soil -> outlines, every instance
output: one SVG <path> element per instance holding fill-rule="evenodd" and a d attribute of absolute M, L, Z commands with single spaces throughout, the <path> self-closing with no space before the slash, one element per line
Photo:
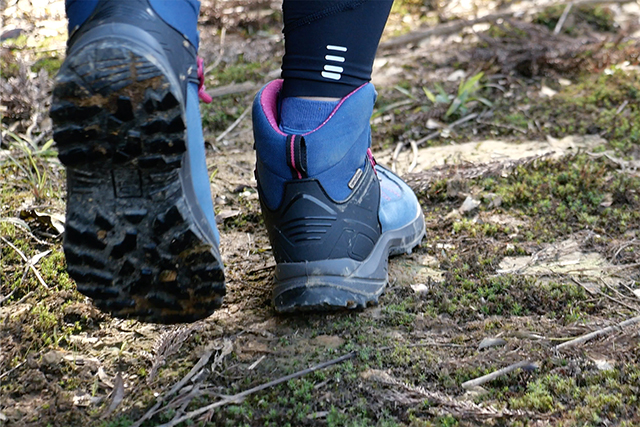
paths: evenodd
<path fill-rule="evenodd" d="M 640 79 L 636 22 L 640 13 L 637 3 L 595 6 L 570 15 L 558 37 L 551 34 L 564 8 L 533 9 L 525 15 L 380 50 L 373 77 L 380 95 L 372 121 L 375 153 L 379 162 L 396 168 L 417 192 L 427 219 L 427 237 L 413 253 L 391 259 L 388 286 L 378 306 L 361 311 L 282 316 L 275 313 L 270 300 L 274 262 L 261 218 L 255 180 L 249 109 L 256 89 L 277 74 L 282 47 L 279 6 L 263 1 L 203 1 L 200 54 L 210 66 L 206 86 L 216 95 L 212 104 L 202 106 L 212 191 L 215 197 L 228 290 L 223 307 L 209 318 L 189 325 L 164 326 L 110 318 L 96 310 L 67 276 L 61 246 L 64 223 L 64 170 L 55 156 L 47 110 L 52 78 L 64 55 L 65 30 L 62 0 L 2 1 L 2 144 L 0 148 L 0 250 L 0 426 L 129 426 L 133 425 L 290 426 L 640 425 L 640 322 L 633 323 L 577 344 L 570 339 L 638 317 L 640 309 L 640 155 Z M 384 36 L 385 41 L 427 25 L 470 15 L 464 7 L 401 0 L 395 6 Z M 521 361 L 520 368 L 473 387 L 465 383 Z M 303 370 L 347 355 L 340 361 L 309 373 Z M 495 7 L 479 1 L 475 9 L 480 15 Z M 464 91 L 463 85 L 481 73 L 477 84 Z M 449 97 L 435 104 L 427 93 Z M 459 109 L 446 114 L 457 96 Z M 264 384 L 263 389 L 231 397 Z"/>

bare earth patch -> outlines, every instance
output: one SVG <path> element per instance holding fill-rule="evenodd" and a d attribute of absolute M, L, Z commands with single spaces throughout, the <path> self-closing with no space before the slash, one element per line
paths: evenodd
<path fill-rule="evenodd" d="M 201 53 L 210 65 L 207 86 L 217 91 L 212 105 L 202 107 L 209 167 L 229 291 L 222 308 L 207 319 L 190 325 L 163 326 L 113 319 L 97 311 L 68 278 L 62 253 L 65 174 L 52 147 L 47 91 L 64 55 L 62 1 L 0 2 L 7 31 L 23 30 L 1 42 L 2 140 L 0 147 L 0 328 L 0 426 L 377 426 L 564 425 L 568 426 L 639 425 L 640 357 L 640 162 L 640 84 L 637 41 L 632 37 L 639 12 L 635 4 L 575 6 L 557 36 L 552 33 L 565 8 L 520 7 L 527 12 L 436 35 L 381 49 L 377 63 L 379 100 L 372 120 L 374 146 L 379 162 L 395 166 L 417 192 L 427 218 L 428 234 L 416 251 L 390 260 L 390 283 L 378 306 L 363 311 L 277 316 L 270 303 L 274 263 L 257 198 L 249 111 L 254 91 L 272 77 L 282 51 L 278 6 L 262 1 L 203 2 Z M 448 3 L 441 11 L 423 2 L 397 1 L 384 40 L 415 30 L 420 23 L 437 24 L 443 19 L 469 18 L 469 10 Z M 461 94 L 459 87 L 481 71 L 478 85 Z M 478 15 L 496 11 L 486 2 L 477 2 Z M 463 96 L 462 108 L 447 116 L 446 111 Z M 431 102 L 428 91 L 438 94 L 449 103 Z M 543 37 L 537 51 L 530 43 Z"/>

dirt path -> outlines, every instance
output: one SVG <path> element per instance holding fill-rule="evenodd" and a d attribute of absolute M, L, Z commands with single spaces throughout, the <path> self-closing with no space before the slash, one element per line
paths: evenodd
<path fill-rule="evenodd" d="M 267 2 L 204 2 L 202 19 L 203 55 L 211 66 L 207 86 L 233 92 L 202 108 L 208 146 L 208 157 L 229 290 L 223 307 L 208 319 L 191 325 L 163 326 L 111 319 L 95 310 L 68 278 L 61 249 L 64 205 L 64 172 L 51 149 L 46 94 L 63 54 L 62 2 L 3 2 L 4 31 L 23 29 L 23 35 L 2 42 L 3 121 L 0 160 L 0 270 L 0 426 L 130 426 L 145 418 L 143 426 L 173 425 L 172 420 L 188 417 L 181 425 L 242 426 L 278 426 L 639 425 L 640 329 L 638 322 L 581 343 L 556 347 L 576 337 L 635 318 L 640 310 L 640 179 L 638 175 L 640 134 L 640 81 L 637 39 L 617 37 L 619 26 L 637 16 L 636 3 L 575 10 L 557 39 L 549 31 L 565 8 L 556 8 L 525 19 L 506 21 L 382 52 L 376 64 L 379 98 L 372 122 L 377 160 L 397 167 L 418 194 L 427 219 L 429 233 L 415 252 L 390 260 L 390 283 L 378 306 L 360 312 L 277 316 L 269 303 L 274 262 L 260 213 L 253 172 L 254 164 L 248 108 L 254 91 L 278 65 L 274 58 L 281 54 L 278 12 Z M 459 14 L 449 7 L 439 11 L 411 2 L 397 2 L 385 38 L 413 28 L 422 21 Z M 531 39 L 544 36 L 546 51 L 534 58 L 540 73 L 524 76 L 516 66 Z M 228 397 L 343 356 L 340 362 L 238 398 Z M 460 93 L 460 78 L 466 81 L 483 72 L 458 111 L 448 117 L 445 110 Z M 520 368 L 471 388 L 466 382 L 515 364 Z M 601 39 L 603 45 L 575 67 L 575 58 Z M 445 106 L 432 102 L 426 92 L 451 97 Z M 571 54 L 551 50 L 569 40 L 576 50 Z M 219 407 L 194 413 L 218 401 Z"/>

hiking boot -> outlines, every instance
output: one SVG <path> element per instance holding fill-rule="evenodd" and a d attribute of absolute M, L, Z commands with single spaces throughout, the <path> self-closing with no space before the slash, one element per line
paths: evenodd
<path fill-rule="evenodd" d="M 164 323 L 190 322 L 207 316 L 220 306 L 225 291 L 223 265 L 218 249 L 219 239 L 210 191 L 198 102 L 199 83 L 196 22 L 198 11 L 186 8 L 194 2 L 166 2 L 154 0 L 113 0 L 93 3 L 84 21 L 72 26 L 66 58 L 55 80 L 51 113 L 60 160 L 67 168 L 67 205 L 64 249 L 69 274 L 76 281 L 78 290 L 92 299 L 99 308 L 117 317 Z"/>
<path fill-rule="evenodd" d="M 425 232 L 424 217 L 415 194 L 401 179 L 375 162 L 370 150 L 371 136 L 369 123 L 376 95 L 373 85 L 365 84 L 342 99 L 327 119 L 316 130 L 300 135 L 289 135 L 278 127 L 278 97 L 282 84 L 281 80 L 268 83 L 256 96 L 253 107 L 254 136 L 257 155 L 256 174 L 263 217 L 268 231 L 276 263 L 273 303 L 278 312 L 363 308 L 376 303 L 388 280 L 388 255 L 410 252 L 421 240 Z"/>

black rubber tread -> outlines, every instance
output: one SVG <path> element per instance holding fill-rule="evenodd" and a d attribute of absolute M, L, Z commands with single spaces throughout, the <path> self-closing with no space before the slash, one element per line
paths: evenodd
<path fill-rule="evenodd" d="M 56 78 L 51 111 L 60 160 L 67 166 L 67 217 L 64 247 L 69 273 L 76 282 L 79 291 L 91 298 L 99 308 L 121 318 L 135 318 L 141 321 L 163 323 L 191 322 L 209 315 L 220 306 L 225 293 L 223 267 L 216 246 L 207 239 L 192 218 L 182 187 L 179 169 L 186 150 L 185 112 L 179 101 L 181 89 L 173 87 L 162 69 L 137 46 L 105 40 L 92 43 L 69 57 Z"/>

